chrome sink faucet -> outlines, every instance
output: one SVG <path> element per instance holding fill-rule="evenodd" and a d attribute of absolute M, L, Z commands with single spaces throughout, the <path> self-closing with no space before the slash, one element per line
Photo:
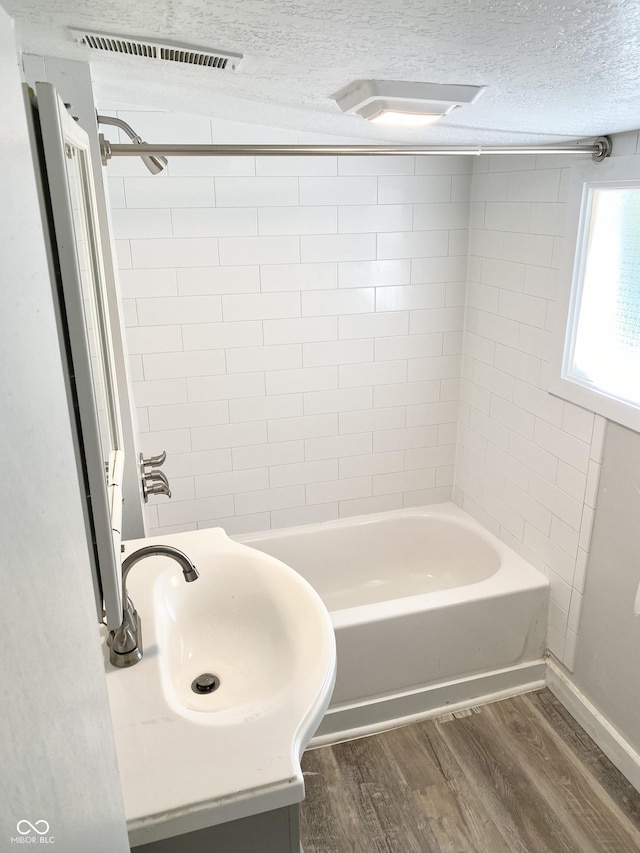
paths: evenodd
<path fill-rule="evenodd" d="M 175 547 L 166 545 L 149 545 L 141 548 L 129 555 L 122 563 L 122 590 L 123 616 L 121 625 L 115 630 L 110 632 L 107 642 L 110 648 L 110 661 L 112 665 L 119 667 L 126 667 L 134 665 L 141 660 L 143 655 L 141 637 L 140 617 L 127 593 L 126 584 L 128 573 L 136 563 L 149 556 L 165 556 L 173 559 L 181 565 L 185 581 L 190 582 L 197 580 L 199 576 L 198 571 L 187 555 Z"/>

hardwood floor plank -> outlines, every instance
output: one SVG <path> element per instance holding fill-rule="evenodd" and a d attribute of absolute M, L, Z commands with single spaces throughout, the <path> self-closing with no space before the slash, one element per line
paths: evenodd
<path fill-rule="evenodd" d="M 443 770 L 442 762 L 433 746 L 433 739 L 438 737 L 435 726 L 431 721 L 423 726 L 412 726 L 388 731 L 378 742 L 387 760 L 394 760 L 402 769 L 402 774 L 411 793 L 409 809 L 420 817 L 416 827 L 418 837 L 427 843 L 425 850 L 432 849 L 441 853 L 475 853 L 475 847 L 468 832 L 465 819 L 447 774 Z M 449 755 L 448 764 L 451 771 L 461 776 L 461 770 Z"/>
<path fill-rule="evenodd" d="M 440 733 L 477 790 L 477 795 L 491 815 L 511 851 L 519 853 L 586 853 L 575 845 L 555 815 L 547 810 L 545 802 L 533 785 L 523 775 L 519 760 L 508 750 L 487 719 L 487 705 L 480 713 L 439 727 Z"/>
<path fill-rule="evenodd" d="M 409 853 L 439 853 L 428 825 L 420 819 L 420 815 L 410 804 L 411 790 L 405 779 L 402 766 L 384 751 L 384 738 L 372 737 L 337 745 L 333 750 L 344 772 L 347 766 L 350 772 L 350 786 L 357 810 L 362 819 L 370 844 L 377 845 L 373 849 L 386 850 L 384 843 L 389 844 L 390 853 L 402 849 Z"/>
<path fill-rule="evenodd" d="M 343 851 L 357 851 L 350 839 L 357 839 L 360 833 L 357 817 L 345 799 L 342 775 L 331 747 L 304 753 L 302 764 L 305 781 L 306 797 L 300 812 L 301 836 L 305 853 L 343 853 Z"/>
<path fill-rule="evenodd" d="M 592 775 L 583 771 L 584 767 L 544 718 L 529 703 L 506 700 L 487 707 L 488 718 L 493 721 L 497 735 L 503 737 L 503 742 L 521 757 L 523 770 L 532 784 L 536 786 L 547 802 L 575 838 L 580 840 L 581 850 L 596 853 L 603 851 L 615 851 L 621 853 L 640 849 L 640 833 Z"/>
<path fill-rule="evenodd" d="M 598 747 L 589 735 L 577 724 L 575 720 L 548 688 L 544 688 L 525 695 L 522 699 L 532 705 L 553 728 L 555 732 L 565 743 L 634 824 L 640 830 L 640 794 L 617 769 Z"/>
<path fill-rule="evenodd" d="M 318 752 L 330 752 L 333 760 L 316 765 L 318 777 L 305 776 L 316 785 L 321 778 L 332 802 L 331 811 L 302 808 L 302 824 L 305 850 L 309 853 L 324 853 L 335 848 L 340 853 L 347 850 L 356 853 L 394 853 L 401 848 L 409 853 L 432 853 L 432 847 L 418 841 L 411 830 L 411 821 L 415 819 L 415 812 L 405 816 L 406 806 L 394 801 L 395 792 L 402 788 L 402 779 L 397 777 L 397 767 L 381 764 L 375 749 L 376 741 L 371 745 L 368 739 L 338 745 Z M 325 847 L 322 843 L 322 824 L 332 819 L 334 827 L 326 832 Z M 303 768 L 306 773 L 311 770 L 313 752 L 303 757 Z M 326 780 L 327 772 L 332 772 L 332 779 Z"/>
<path fill-rule="evenodd" d="M 413 791 L 412 800 L 416 808 L 424 817 L 437 847 L 438 853 L 475 853 L 475 848 L 468 835 L 464 822 L 460 820 L 459 810 L 447 784 L 432 785 L 421 791 Z"/>
<path fill-rule="evenodd" d="M 475 853 L 475 849 L 467 831 L 466 824 L 441 763 L 431 741 L 437 734 L 434 724 L 429 723 L 421 727 L 415 726 L 388 731 L 379 742 L 386 756 L 392 756 L 402 769 L 403 775 L 412 795 L 413 808 L 421 817 L 418 828 L 422 838 L 428 837 L 430 846 L 439 853 Z M 449 767 L 454 763 L 450 756 Z M 457 774 L 462 772 L 456 768 Z"/>
<path fill-rule="evenodd" d="M 376 741 L 376 748 L 384 755 L 386 760 L 394 763 L 398 766 L 406 784 L 411 790 L 419 790 L 442 782 L 442 769 L 432 748 L 430 739 L 424 737 L 422 728 L 415 726 L 408 726 L 389 730 Z M 430 728 L 436 732 L 432 722 Z"/>
<path fill-rule="evenodd" d="M 498 828 L 477 795 L 477 791 L 465 775 L 444 741 L 439 735 L 435 722 L 430 721 L 426 723 L 418 723 L 416 728 L 421 729 L 429 742 L 435 758 L 440 766 L 443 778 L 458 811 L 459 820 L 465 831 L 473 851 L 489 850 L 493 853 L 511 853 L 510 849 Z"/>

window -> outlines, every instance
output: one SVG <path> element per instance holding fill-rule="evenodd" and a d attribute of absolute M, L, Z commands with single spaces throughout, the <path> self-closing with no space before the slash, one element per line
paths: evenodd
<path fill-rule="evenodd" d="M 572 197 L 569 201 L 567 258 L 563 278 L 569 285 L 559 312 L 559 328 L 556 333 L 556 355 L 550 390 L 555 394 L 632 428 L 640 432 L 640 158 L 624 157 L 593 166 L 576 168 Z"/>

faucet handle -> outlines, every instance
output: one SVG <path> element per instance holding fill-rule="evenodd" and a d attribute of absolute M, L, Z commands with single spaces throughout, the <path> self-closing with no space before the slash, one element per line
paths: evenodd
<path fill-rule="evenodd" d="M 107 638 L 107 645 L 110 649 L 110 660 L 113 665 L 120 667 L 130 666 L 140 661 L 142 656 L 141 620 L 128 594 L 123 605 L 123 622 L 116 630 L 110 632 Z"/>
<path fill-rule="evenodd" d="M 153 470 L 148 473 L 146 473 L 144 478 L 147 484 L 151 484 L 155 482 L 159 482 L 165 485 L 168 490 L 169 486 L 169 482 L 165 474 L 158 470 Z"/>
<path fill-rule="evenodd" d="M 171 490 L 169 486 L 162 482 L 156 482 L 151 484 L 145 484 L 145 492 L 146 496 L 145 500 L 150 495 L 165 495 L 171 499 Z"/>
<path fill-rule="evenodd" d="M 145 458 L 140 453 L 140 463 L 142 468 L 157 468 L 162 466 L 166 460 L 166 451 L 162 451 L 158 456 L 154 456 Z"/>

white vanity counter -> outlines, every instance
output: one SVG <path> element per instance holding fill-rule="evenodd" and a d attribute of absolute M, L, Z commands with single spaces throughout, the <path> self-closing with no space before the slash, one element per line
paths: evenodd
<path fill-rule="evenodd" d="M 299 758 L 328 706 L 335 678 L 335 641 L 329 615 L 315 592 L 297 573 L 278 561 L 228 539 L 220 528 L 128 542 L 126 556 L 144 545 L 169 544 L 185 552 L 201 573 L 197 582 L 184 584 L 179 566 L 172 560 L 158 555 L 143 560 L 132 569 L 127 589 L 142 619 L 143 660 L 124 670 L 107 664 L 107 681 L 130 843 L 135 846 L 301 802 L 305 793 Z M 192 693 L 191 681 L 203 672 L 213 672 L 222 681 L 218 690 L 205 696 Z"/>

